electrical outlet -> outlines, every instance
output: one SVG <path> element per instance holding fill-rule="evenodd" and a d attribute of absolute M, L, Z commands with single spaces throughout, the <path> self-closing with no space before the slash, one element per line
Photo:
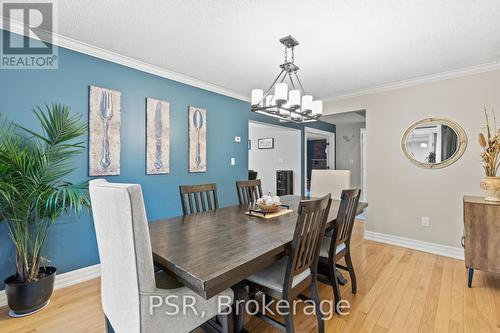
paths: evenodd
<path fill-rule="evenodd" d="M 430 218 L 428 217 L 422 216 L 421 221 L 421 225 L 424 227 L 430 227 Z"/>
<path fill-rule="evenodd" d="M 236 163 L 236 161 L 234 157 L 233 158 L 232 156 L 230 161 L 232 166 L 234 166 Z"/>

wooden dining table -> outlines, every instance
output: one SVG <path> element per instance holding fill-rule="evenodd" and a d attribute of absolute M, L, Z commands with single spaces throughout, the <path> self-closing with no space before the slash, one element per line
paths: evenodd
<path fill-rule="evenodd" d="M 300 200 L 310 198 L 298 196 L 282 196 L 281 200 L 282 204 L 289 206 L 293 212 L 269 219 L 244 214 L 251 208 L 247 205 L 236 205 L 218 209 L 214 211 L 164 219 L 153 221 L 149 226 L 153 257 L 156 264 L 176 275 L 182 283 L 204 298 L 208 299 L 229 288 L 234 286 L 252 274 L 266 267 L 284 256 L 291 243 L 297 219 L 297 210 Z M 327 227 L 332 227 L 336 219 L 340 201 L 333 199 L 328 219 Z M 359 214 L 369 205 L 360 201 L 357 208 Z"/>

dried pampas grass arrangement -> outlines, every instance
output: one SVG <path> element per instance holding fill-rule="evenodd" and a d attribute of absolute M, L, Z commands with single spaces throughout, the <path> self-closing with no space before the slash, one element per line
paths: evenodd
<path fill-rule="evenodd" d="M 486 124 L 485 128 L 486 132 L 486 136 L 482 133 L 479 134 L 479 145 L 483 148 L 483 152 L 480 154 L 482 161 L 482 165 L 485 171 L 486 177 L 496 177 L 498 170 L 500 166 L 500 129 L 497 128 L 495 116 L 492 111 L 493 117 L 493 123 L 491 126 L 486 108 L 484 109 L 485 115 Z"/>

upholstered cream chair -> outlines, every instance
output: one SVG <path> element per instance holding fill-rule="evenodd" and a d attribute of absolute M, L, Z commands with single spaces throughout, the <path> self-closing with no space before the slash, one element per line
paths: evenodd
<path fill-rule="evenodd" d="M 313 169 L 311 177 L 311 184 L 310 193 L 311 197 L 319 198 L 331 192 L 331 198 L 336 200 L 340 200 L 342 192 L 342 190 L 351 188 L 351 170 L 323 170 Z"/>
<path fill-rule="evenodd" d="M 101 294 L 103 310 L 108 322 L 116 333 L 141 332 L 176 332 L 189 332 L 213 317 L 219 315 L 219 304 L 228 304 L 234 297 L 232 290 L 227 290 L 207 301 L 188 288 L 178 283 L 175 278 L 164 272 L 155 273 L 153 263 L 148 224 L 140 185 L 111 183 L 100 179 L 90 181 L 90 194 L 94 221 L 101 264 Z M 169 302 L 182 306 L 183 299 L 190 298 L 188 302 L 195 301 L 196 314 L 188 308 L 185 314 L 181 312 L 174 315 L 174 307 L 165 305 L 167 296 Z M 226 319 L 225 323 L 229 326 L 231 321 Z"/>

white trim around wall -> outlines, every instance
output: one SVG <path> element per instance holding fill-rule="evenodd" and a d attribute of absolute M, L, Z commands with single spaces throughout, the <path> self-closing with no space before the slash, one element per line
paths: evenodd
<path fill-rule="evenodd" d="M 250 101 L 249 96 L 241 94 L 232 90 L 173 71 L 132 58 L 124 55 L 89 44 L 58 34 L 54 33 L 53 36 L 52 44 L 74 51 L 112 62 L 144 72 L 199 88 L 233 98 L 248 102 Z M 0 15 L 0 28 L 10 31 L 17 34 L 24 35 L 24 25 L 18 21 L 10 20 L 10 26 L 7 30 L 6 19 Z M 42 40 L 44 38 L 44 32 L 39 32 Z"/>
<path fill-rule="evenodd" d="M 96 278 L 100 276 L 100 263 L 95 265 L 86 267 L 57 275 L 55 281 L 54 289 L 59 289 L 73 285 Z M 0 290 L 0 307 L 7 305 L 7 300 L 5 290 Z"/>
<path fill-rule="evenodd" d="M 430 253 L 434 254 L 453 258 L 461 260 L 464 260 L 464 250 L 461 248 L 454 247 L 433 243 L 418 240 L 397 236 L 371 231 L 365 230 L 364 239 L 387 244 L 394 245 L 411 249 Z"/>
<path fill-rule="evenodd" d="M 412 86 L 416 86 L 422 84 L 456 78 L 497 70 L 500 70 L 500 62 L 496 61 L 453 70 L 414 78 L 390 83 L 364 89 L 352 91 L 339 95 L 322 98 L 324 102 L 329 102 L 338 101 L 361 96 L 384 92 Z"/>

